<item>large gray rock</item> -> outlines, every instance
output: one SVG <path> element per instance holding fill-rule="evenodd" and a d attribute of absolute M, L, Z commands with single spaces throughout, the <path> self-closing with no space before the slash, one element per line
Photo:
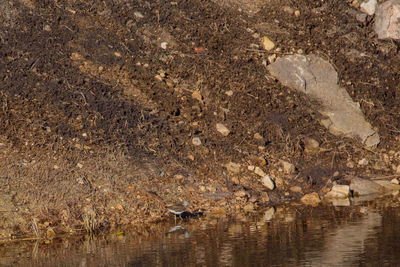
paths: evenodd
<path fill-rule="evenodd" d="M 326 117 L 320 121 L 332 134 L 358 138 L 361 142 L 367 146 L 376 146 L 380 141 L 379 135 L 372 128 L 370 124 L 365 119 L 363 114 L 360 109 L 359 104 L 354 102 L 349 95 L 346 90 L 338 85 L 338 80 L 337 73 L 332 65 L 327 61 L 315 55 L 289 55 L 280 59 L 267 67 L 270 73 L 278 79 L 282 84 L 300 91 L 317 100 L 320 104 L 318 111 Z"/>
<path fill-rule="evenodd" d="M 389 0 L 378 6 L 375 15 L 375 31 L 377 34 L 379 39 L 400 39 L 400 0 Z"/>

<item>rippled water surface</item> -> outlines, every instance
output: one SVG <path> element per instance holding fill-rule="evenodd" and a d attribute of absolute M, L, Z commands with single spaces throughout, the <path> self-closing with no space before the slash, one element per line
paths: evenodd
<path fill-rule="evenodd" d="M 48 242 L 0 242 L 0 266 L 32 265 L 43 266 L 380 266 L 400 266 L 400 208 L 392 201 L 377 203 L 365 203 L 359 206 L 347 207 L 324 206 L 311 208 L 293 205 L 268 209 L 259 214 L 238 215 L 233 218 L 205 218 L 183 222 L 178 221 L 179 225 L 169 224 L 159 224 L 139 235 L 133 235 L 127 231 L 125 236 L 111 235 L 106 236 L 65 238 Z"/>

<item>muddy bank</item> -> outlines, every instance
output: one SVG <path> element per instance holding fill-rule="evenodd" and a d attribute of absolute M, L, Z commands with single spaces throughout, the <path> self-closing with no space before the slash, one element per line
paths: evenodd
<path fill-rule="evenodd" d="M 189 201 L 193 210 L 222 214 L 299 199 L 305 194 L 316 192 L 322 196 L 333 184 L 348 175 L 376 176 L 393 176 L 400 162 L 399 142 L 400 116 L 398 87 L 400 58 L 398 41 L 379 41 L 373 31 L 372 16 L 360 23 L 351 4 L 332 2 L 304 3 L 300 1 L 246 1 L 240 5 L 234 1 L 182 1 L 176 2 L 106 1 L 91 3 L 84 1 L 46 1 L 22 0 L 0 3 L 0 77 L 1 81 L 0 138 L 0 236 L 35 235 L 35 226 L 43 236 L 50 229 L 56 233 L 75 231 L 87 228 L 98 229 L 155 222 L 168 218 L 165 207 L 169 203 Z M 273 58 L 298 52 L 318 55 L 331 63 L 337 72 L 339 86 L 345 88 L 353 101 L 358 102 L 366 120 L 381 137 L 377 148 L 367 148 L 355 139 L 332 135 L 319 121 L 322 115 L 315 111 L 315 103 L 303 94 L 284 86 L 269 73 L 266 67 Z M 263 49 L 262 39 L 266 36 L 275 43 L 275 48 L 270 51 Z M 266 174 L 274 183 L 273 191 L 262 182 Z"/>

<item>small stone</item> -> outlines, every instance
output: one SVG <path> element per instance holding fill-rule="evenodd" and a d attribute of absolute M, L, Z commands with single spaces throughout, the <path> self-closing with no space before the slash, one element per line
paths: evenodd
<path fill-rule="evenodd" d="M 231 90 L 229 90 L 224 93 L 228 96 L 232 96 L 233 95 L 233 91 Z"/>
<path fill-rule="evenodd" d="M 154 76 L 155 79 L 161 82 L 163 81 L 163 78 L 159 75 L 158 74 Z"/>
<path fill-rule="evenodd" d="M 352 6 L 356 8 L 359 8 L 360 4 L 359 4 L 358 0 L 354 0 L 353 2 L 352 0 Z"/>
<path fill-rule="evenodd" d="M 200 146 L 201 145 L 201 141 L 199 137 L 194 137 L 192 140 L 192 144 L 196 146 Z"/>
<path fill-rule="evenodd" d="M 354 162 L 352 161 L 347 161 L 346 166 L 349 168 L 354 168 L 355 166 Z"/>
<path fill-rule="evenodd" d="M 331 191 L 326 194 L 325 197 L 326 198 L 346 198 L 349 196 L 350 192 L 350 187 L 347 185 L 334 185 L 331 190 Z"/>
<path fill-rule="evenodd" d="M 250 171 L 254 171 L 255 170 L 255 166 L 254 165 L 250 165 L 246 168 Z"/>
<path fill-rule="evenodd" d="M 400 184 L 398 179 L 396 178 L 395 178 L 391 180 L 391 183 L 399 185 Z"/>
<path fill-rule="evenodd" d="M 193 161 L 195 160 L 194 156 L 190 154 L 189 156 L 188 154 L 188 160 L 189 158 L 192 162 Z"/>
<path fill-rule="evenodd" d="M 318 193 L 314 192 L 313 193 L 307 194 L 302 197 L 301 200 L 304 204 L 313 206 L 317 206 L 321 201 L 320 197 L 319 197 Z"/>
<path fill-rule="evenodd" d="M 230 162 L 225 165 L 225 166 L 229 172 L 234 173 L 236 174 L 240 172 L 240 164 L 234 163 L 235 162 Z"/>
<path fill-rule="evenodd" d="M 223 136 L 228 136 L 230 134 L 230 130 L 224 125 L 220 123 L 217 123 L 216 126 L 217 131 Z"/>
<path fill-rule="evenodd" d="M 43 28 L 44 31 L 50 32 L 51 31 L 51 27 L 49 25 L 45 25 Z"/>
<path fill-rule="evenodd" d="M 254 137 L 254 139 L 258 140 L 262 140 L 263 138 L 259 133 L 255 133 L 253 137 Z"/>
<path fill-rule="evenodd" d="M 276 211 L 274 207 L 272 207 L 270 208 L 264 212 L 263 219 L 265 221 L 270 221 L 273 217 L 275 213 L 275 211 Z"/>
<path fill-rule="evenodd" d="M 294 9 L 288 6 L 285 6 L 282 8 L 284 12 L 288 13 L 290 15 L 294 14 Z"/>
<path fill-rule="evenodd" d="M 272 179 L 271 179 L 269 175 L 265 175 L 262 179 L 262 184 L 270 190 L 273 190 L 275 188 L 275 184 Z"/>
<path fill-rule="evenodd" d="M 360 166 L 366 166 L 370 163 L 369 162 L 367 159 L 364 158 L 362 159 L 358 162 L 359 167 Z"/>
<path fill-rule="evenodd" d="M 300 17 L 301 14 L 299 10 L 296 10 L 294 13 L 295 17 L 298 17 L 296 18 Z"/>
<path fill-rule="evenodd" d="M 290 186 L 290 191 L 293 192 L 302 192 L 302 188 L 298 186 L 292 186 L 291 188 Z"/>
<path fill-rule="evenodd" d="M 268 51 L 272 50 L 275 46 L 275 44 L 266 36 L 264 36 L 262 40 L 262 44 L 264 49 Z"/>
<path fill-rule="evenodd" d="M 206 191 L 206 187 L 202 185 L 200 187 L 199 185 L 199 189 L 201 192 L 205 192 Z"/>
<path fill-rule="evenodd" d="M 231 179 L 232 183 L 237 184 L 241 183 L 240 182 L 238 178 L 239 177 L 233 176 Z"/>
<path fill-rule="evenodd" d="M 256 166 L 254 170 L 255 174 L 256 174 L 262 177 L 264 177 L 266 174 L 261 168 L 257 167 Z"/>
<path fill-rule="evenodd" d="M 168 43 L 166 42 L 161 42 L 160 47 L 165 50 L 167 49 L 167 47 Z"/>
<path fill-rule="evenodd" d="M 375 13 L 376 8 L 377 4 L 377 0 L 368 0 L 362 3 L 361 2 L 360 9 L 361 11 L 371 16 Z"/>
<path fill-rule="evenodd" d="M 312 138 L 308 137 L 307 136 L 304 140 L 305 151 L 313 153 L 318 151 L 319 149 L 319 145 L 320 145 L 318 141 Z"/>
<path fill-rule="evenodd" d="M 117 57 L 121 57 L 122 56 L 120 52 L 114 52 L 114 55 Z"/>
<path fill-rule="evenodd" d="M 58 165 L 54 165 L 53 167 L 56 171 L 57 169 L 58 171 L 59 167 Z"/>
<path fill-rule="evenodd" d="M 136 11 L 133 13 L 135 17 L 139 19 L 144 18 L 143 14 L 140 12 Z"/>
<path fill-rule="evenodd" d="M 83 164 L 79 163 L 77 165 L 78 168 L 83 168 Z"/>
<path fill-rule="evenodd" d="M 268 58 L 268 61 L 270 64 L 275 62 L 277 58 L 277 55 L 275 54 L 270 54 L 272 55 L 268 55 L 267 60 Z"/>
<path fill-rule="evenodd" d="M 282 160 L 279 162 L 281 162 L 284 172 L 288 174 L 292 174 L 296 172 L 296 169 L 294 165 L 288 162 Z"/>

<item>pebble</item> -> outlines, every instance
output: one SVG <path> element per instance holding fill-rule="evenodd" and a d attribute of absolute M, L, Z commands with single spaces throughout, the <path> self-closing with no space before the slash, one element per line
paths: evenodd
<path fill-rule="evenodd" d="M 266 174 L 261 168 L 257 167 L 256 166 L 254 170 L 255 174 L 256 174 L 262 177 L 266 176 Z"/>
<path fill-rule="evenodd" d="M 362 159 L 358 162 L 359 167 L 360 166 L 366 166 L 370 163 L 369 162 L 367 159 L 364 158 Z"/>
<path fill-rule="evenodd" d="M 296 10 L 294 13 L 295 17 L 298 17 L 296 18 L 300 17 L 301 14 L 299 10 Z"/>
<path fill-rule="evenodd" d="M 262 184 L 270 190 L 273 190 L 275 188 L 275 184 L 272 179 L 271 179 L 269 175 L 265 175 L 262 179 Z"/>
<path fill-rule="evenodd" d="M 235 176 L 231 178 L 232 183 L 237 184 L 241 183 L 240 182 L 238 178 L 238 177 Z"/>
<path fill-rule="evenodd" d="M 234 173 L 236 174 L 240 172 L 240 164 L 234 163 L 235 162 L 230 162 L 225 165 L 225 166 L 229 172 Z"/>
<path fill-rule="evenodd" d="M 272 50 L 275 46 L 275 44 L 266 36 L 264 36 L 262 40 L 262 44 L 264 49 L 268 51 Z"/>
<path fill-rule="evenodd" d="M 377 4 L 377 0 L 368 0 L 362 3 L 361 2 L 360 9 L 361 11 L 371 16 L 375 13 L 376 8 Z"/>
<path fill-rule="evenodd" d="M 331 190 L 331 191 L 326 194 L 325 197 L 326 198 L 346 198 L 349 196 L 350 192 L 350 187 L 347 185 L 334 185 Z"/>
<path fill-rule="evenodd" d="M 166 42 L 161 42 L 160 47 L 165 50 L 167 49 L 167 47 L 168 43 Z"/>
<path fill-rule="evenodd" d="M 250 171 L 254 171 L 255 170 L 255 166 L 254 165 L 250 165 L 246 168 Z"/>
<path fill-rule="evenodd" d="M 284 12 L 288 13 L 290 15 L 294 14 L 294 9 L 288 6 L 285 6 L 282 8 Z"/>
<path fill-rule="evenodd" d="M 288 174 L 292 174 L 296 172 L 296 169 L 294 165 L 288 162 L 282 160 L 279 162 L 281 162 L 283 169 L 284 172 Z"/>
<path fill-rule="evenodd" d="M 192 144 L 196 146 L 200 146 L 201 145 L 201 141 L 199 137 L 194 137 L 192 140 Z"/>
<path fill-rule="evenodd" d="M 232 96 L 233 95 L 233 91 L 231 90 L 229 90 L 224 93 L 228 96 Z"/>
<path fill-rule="evenodd" d="M 49 25 L 45 25 L 43 28 L 44 31 L 50 32 L 51 31 L 51 27 Z"/>
<path fill-rule="evenodd" d="M 161 76 L 157 74 L 157 75 L 154 76 L 155 79 L 161 82 L 162 80 L 163 82 L 163 78 Z"/>
<path fill-rule="evenodd" d="M 264 212 L 263 219 L 265 221 L 270 221 L 273 217 L 275 213 L 275 211 L 276 211 L 274 207 L 272 207 L 270 208 Z"/>
<path fill-rule="evenodd" d="M 223 136 L 228 136 L 230 134 L 230 130 L 224 125 L 220 123 L 217 123 L 216 126 L 217 131 Z"/>
<path fill-rule="evenodd" d="M 302 202 L 307 205 L 316 206 L 321 202 L 321 200 L 318 194 L 319 193 L 314 192 L 312 193 L 311 193 L 304 195 L 301 199 Z"/>
<path fill-rule="evenodd" d="M 347 167 L 350 168 L 354 168 L 355 166 L 353 161 L 348 161 L 346 164 Z"/>
<path fill-rule="evenodd" d="M 302 192 L 302 188 L 298 186 L 292 186 L 291 188 L 290 186 L 290 191 L 293 192 Z"/>
<path fill-rule="evenodd" d="M 79 163 L 77 165 L 78 168 L 83 168 L 83 164 Z"/>
<path fill-rule="evenodd" d="M 276 54 L 272 54 L 267 57 L 268 61 L 270 64 L 275 62 L 277 58 L 277 55 Z"/>
<path fill-rule="evenodd" d="M 253 137 L 254 137 L 254 139 L 258 140 L 262 140 L 263 138 L 259 133 L 255 133 Z"/>
<path fill-rule="evenodd" d="M 308 137 L 307 136 L 304 140 L 305 151 L 308 152 L 316 152 L 320 149 L 319 148 L 320 145 L 318 141 L 312 138 Z"/>
<path fill-rule="evenodd" d="M 133 13 L 135 17 L 139 19 L 144 18 L 143 14 L 140 12 L 136 11 Z"/>
<path fill-rule="evenodd" d="M 396 178 L 395 178 L 391 180 L 391 183 L 399 185 L 397 184 L 400 184 L 398 179 Z"/>

